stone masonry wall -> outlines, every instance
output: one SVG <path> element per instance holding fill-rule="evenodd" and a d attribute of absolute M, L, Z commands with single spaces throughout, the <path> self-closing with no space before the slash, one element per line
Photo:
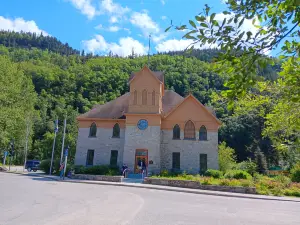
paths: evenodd
<path fill-rule="evenodd" d="M 135 126 L 126 126 L 125 136 L 124 151 L 123 161 L 133 173 L 134 170 L 135 156 L 136 149 L 148 149 L 148 161 L 152 160 L 154 164 L 148 166 L 148 172 L 159 173 L 161 164 L 160 161 L 161 160 L 160 155 L 160 126 L 150 126 L 145 130 L 140 130 Z"/>
<path fill-rule="evenodd" d="M 96 137 L 89 137 L 89 128 L 79 128 L 78 135 L 76 151 L 75 160 L 75 165 L 86 165 L 87 150 L 91 149 L 94 150 L 94 160 L 93 165 L 109 165 L 110 163 L 111 150 L 118 150 L 118 164 L 121 168 L 123 160 L 123 157 L 125 130 L 120 128 L 120 138 L 112 138 L 112 133 L 113 129 L 103 128 L 97 128 L 97 132 Z"/>
<path fill-rule="evenodd" d="M 173 130 L 162 130 L 161 147 L 161 161 L 162 169 L 172 169 L 172 152 L 180 152 L 180 169 L 185 171 L 188 173 L 199 173 L 200 169 L 200 154 L 207 154 L 207 165 L 208 169 L 219 169 L 218 160 L 218 132 L 207 132 L 207 141 L 199 141 L 199 134 L 200 133 L 196 132 L 196 140 L 184 140 L 183 134 L 184 135 L 183 131 L 181 131 L 181 140 L 173 140 Z"/>
<path fill-rule="evenodd" d="M 74 179 L 87 180 L 106 181 L 111 182 L 122 182 L 123 180 L 123 176 L 111 176 L 99 175 L 95 175 L 79 174 L 75 174 L 70 178 Z"/>
<path fill-rule="evenodd" d="M 145 178 L 143 183 L 147 184 L 160 185 L 170 186 L 174 187 L 189 188 L 206 190 L 217 191 L 232 192 L 239 193 L 256 194 L 256 188 L 254 187 L 250 187 L 228 186 L 208 185 L 201 185 L 200 182 L 196 181 L 180 180 L 164 179 L 156 178 Z"/>

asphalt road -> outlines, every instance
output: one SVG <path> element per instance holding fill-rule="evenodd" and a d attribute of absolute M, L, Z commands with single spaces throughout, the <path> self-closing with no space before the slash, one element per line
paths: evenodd
<path fill-rule="evenodd" d="M 0 173 L 0 225 L 103 225 L 224 225 L 300 225 L 300 202 L 295 202 L 247 199 L 212 196 L 144 189 L 87 184 L 66 183 L 53 181 L 43 178 L 4 173 Z"/>

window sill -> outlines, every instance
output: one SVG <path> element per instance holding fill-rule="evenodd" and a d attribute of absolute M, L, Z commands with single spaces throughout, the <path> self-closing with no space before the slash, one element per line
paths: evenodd
<path fill-rule="evenodd" d="M 207 139 L 205 140 L 198 139 L 200 140 L 198 141 L 209 141 Z"/>
<path fill-rule="evenodd" d="M 88 138 L 97 138 L 97 136 L 88 136 Z"/>
<path fill-rule="evenodd" d="M 112 136 L 112 138 L 120 139 L 120 137 Z"/>
<path fill-rule="evenodd" d="M 197 139 L 195 138 L 185 138 L 182 140 L 190 140 L 195 141 Z"/>
<path fill-rule="evenodd" d="M 179 138 L 172 138 L 172 140 L 182 140 Z"/>

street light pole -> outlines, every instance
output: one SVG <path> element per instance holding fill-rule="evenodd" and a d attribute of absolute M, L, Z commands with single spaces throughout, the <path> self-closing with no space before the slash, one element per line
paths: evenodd
<path fill-rule="evenodd" d="M 63 137 L 62 144 L 61 154 L 60 161 L 60 166 L 63 160 L 64 145 L 65 138 L 66 128 L 66 118 L 65 116 L 64 123 Z"/>
<path fill-rule="evenodd" d="M 53 144 L 52 153 L 50 166 L 49 175 L 53 174 L 52 173 L 53 160 L 55 147 L 56 135 L 56 134 L 58 131 L 58 120 L 55 121 L 54 134 L 55 136 L 54 137 Z"/>

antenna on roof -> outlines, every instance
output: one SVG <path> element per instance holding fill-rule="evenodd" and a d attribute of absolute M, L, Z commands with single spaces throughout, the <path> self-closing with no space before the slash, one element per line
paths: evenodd
<path fill-rule="evenodd" d="M 148 69 L 150 66 L 150 46 L 151 34 L 149 34 L 149 41 L 148 54 Z"/>

